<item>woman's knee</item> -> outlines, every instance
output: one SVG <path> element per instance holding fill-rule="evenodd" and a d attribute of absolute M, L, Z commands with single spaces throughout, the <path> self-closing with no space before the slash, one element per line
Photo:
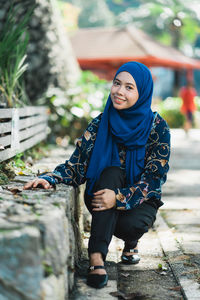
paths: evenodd
<path fill-rule="evenodd" d="M 100 179 L 103 176 L 124 176 L 124 172 L 120 167 L 116 166 L 108 166 L 110 167 L 106 167 L 105 170 L 104 168 L 100 175 Z"/>
<path fill-rule="evenodd" d="M 94 189 L 94 191 L 98 191 L 97 190 L 106 188 L 113 189 L 120 188 L 125 186 L 125 173 L 120 167 L 114 166 L 109 166 L 111 167 L 106 167 L 101 173 L 99 178 L 95 184 Z"/>
<path fill-rule="evenodd" d="M 147 226 L 144 224 L 137 224 L 137 227 L 136 225 L 126 226 L 122 228 L 116 228 L 115 232 L 115 236 L 123 240 L 138 240 L 144 233 L 148 232 L 148 226 Z"/>
<path fill-rule="evenodd" d="M 119 238 L 125 237 L 122 239 L 126 239 L 129 237 L 133 238 L 137 236 L 140 236 L 147 232 L 152 226 L 155 221 L 156 217 L 157 209 L 152 206 L 151 206 L 144 204 L 137 208 L 136 209 L 125 212 L 121 212 L 116 225 L 116 236 L 121 237 Z"/>

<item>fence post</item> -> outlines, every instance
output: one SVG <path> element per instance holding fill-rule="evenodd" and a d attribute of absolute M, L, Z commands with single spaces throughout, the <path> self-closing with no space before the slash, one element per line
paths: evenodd
<path fill-rule="evenodd" d="M 19 110 L 14 108 L 13 110 L 12 108 L 12 114 L 11 137 L 11 150 L 15 150 L 16 152 L 19 151 L 20 147 L 19 136 Z"/>

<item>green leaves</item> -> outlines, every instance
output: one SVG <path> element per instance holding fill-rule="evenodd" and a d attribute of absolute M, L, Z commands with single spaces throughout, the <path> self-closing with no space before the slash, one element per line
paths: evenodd
<path fill-rule="evenodd" d="M 180 112 L 181 104 L 182 103 L 181 99 L 177 97 L 178 98 L 172 97 L 168 97 L 167 99 L 163 101 L 159 104 L 157 109 L 160 115 L 167 121 L 168 125 L 172 128 L 179 128 L 183 127 L 184 122 L 185 118 L 183 114 Z"/>
<path fill-rule="evenodd" d="M 62 91 L 54 88 L 49 90 L 45 98 L 40 101 L 40 105 L 48 105 L 50 110 L 49 117 L 49 127 L 53 136 L 65 138 L 71 142 L 69 143 L 74 143 L 75 139 L 81 136 L 89 121 L 103 111 L 103 109 L 107 100 L 110 89 L 111 84 L 104 80 L 100 79 L 94 74 L 90 71 L 82 71 L 81 76 L 79 80 L 76 85 L 70 88 L 66 91 Z"/>
<path fill-rule="evenodd" d="M 22 88 L 20 81 L 21 78 L 28 66 L 25 62 L 26 56 L 26 51 L 29 38 L 27 31 L 27 26 L 32 10 L 27 13 L 22 20 L 19 21 L 17 18 L 17 8 L 11 7 L 11 8 L 8 14 L 7 19 L 5 24 L 0 35 L 0 90 L 6 99 L 9 107 L 13 107 L 19 95 Z"/>

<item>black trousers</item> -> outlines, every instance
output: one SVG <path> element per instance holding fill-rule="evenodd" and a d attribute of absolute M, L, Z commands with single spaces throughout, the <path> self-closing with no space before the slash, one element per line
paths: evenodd
<path fill-rule="evenodd" d="M 114 208 L 102 211 L 94 212 L 91 205 L 92 196 L 85 194 L 84 198 L 86 206 L 92 215 L 91 232 L 88 248 L 88 254 L 96 252 L 100 252 L 105 261 L 108 250 L 108 247 L 111 241 L 113 235 L 121 239 L 125 242 L 125 249 L 131 249 L 137 246 L 138 241 L 142 236 L 153 224 L 156 218 L 157 208 L 155 202 L 150 200 L 144 202 L 139 206 L 131 210 L 126 210 L 121 211 Z M 104 169 L 94 187 L 93 192 L 97 191 L 101 189 L 107 188 L 113 190 L 117 188 L 121 188 L 125 187 L 126 181 L 125 176 L 125 172 L 118 167 L 109 167 Z"/>

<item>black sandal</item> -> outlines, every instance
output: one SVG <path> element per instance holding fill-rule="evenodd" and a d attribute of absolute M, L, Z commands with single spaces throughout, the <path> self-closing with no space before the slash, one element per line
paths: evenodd
<path fill-rule="evenodd" d="M 106 274 L 88 274 L 87 277 L 87 285 L 91 286 L 91 287 L 99 289 L 102 288 L 107 285 L 108 279 L 108 275 Z M 103 266 L 91 266 L 88 268 L 88 272 L 89 272 L 96 269 L 105 269 L 105 267 Z"/>
<path fill-rule="evenodd" d="M 121 258 L 121 262 L 125 264 L 135 264 L 139 263 L 140 259 L 140 256 L 138 254 L 138 249 L 128 249 L 124 248 L 123 252 Z M 132 255 L 124 255 L 123 253 L 125 252 L 131 252 L 135 254 Z"/>

